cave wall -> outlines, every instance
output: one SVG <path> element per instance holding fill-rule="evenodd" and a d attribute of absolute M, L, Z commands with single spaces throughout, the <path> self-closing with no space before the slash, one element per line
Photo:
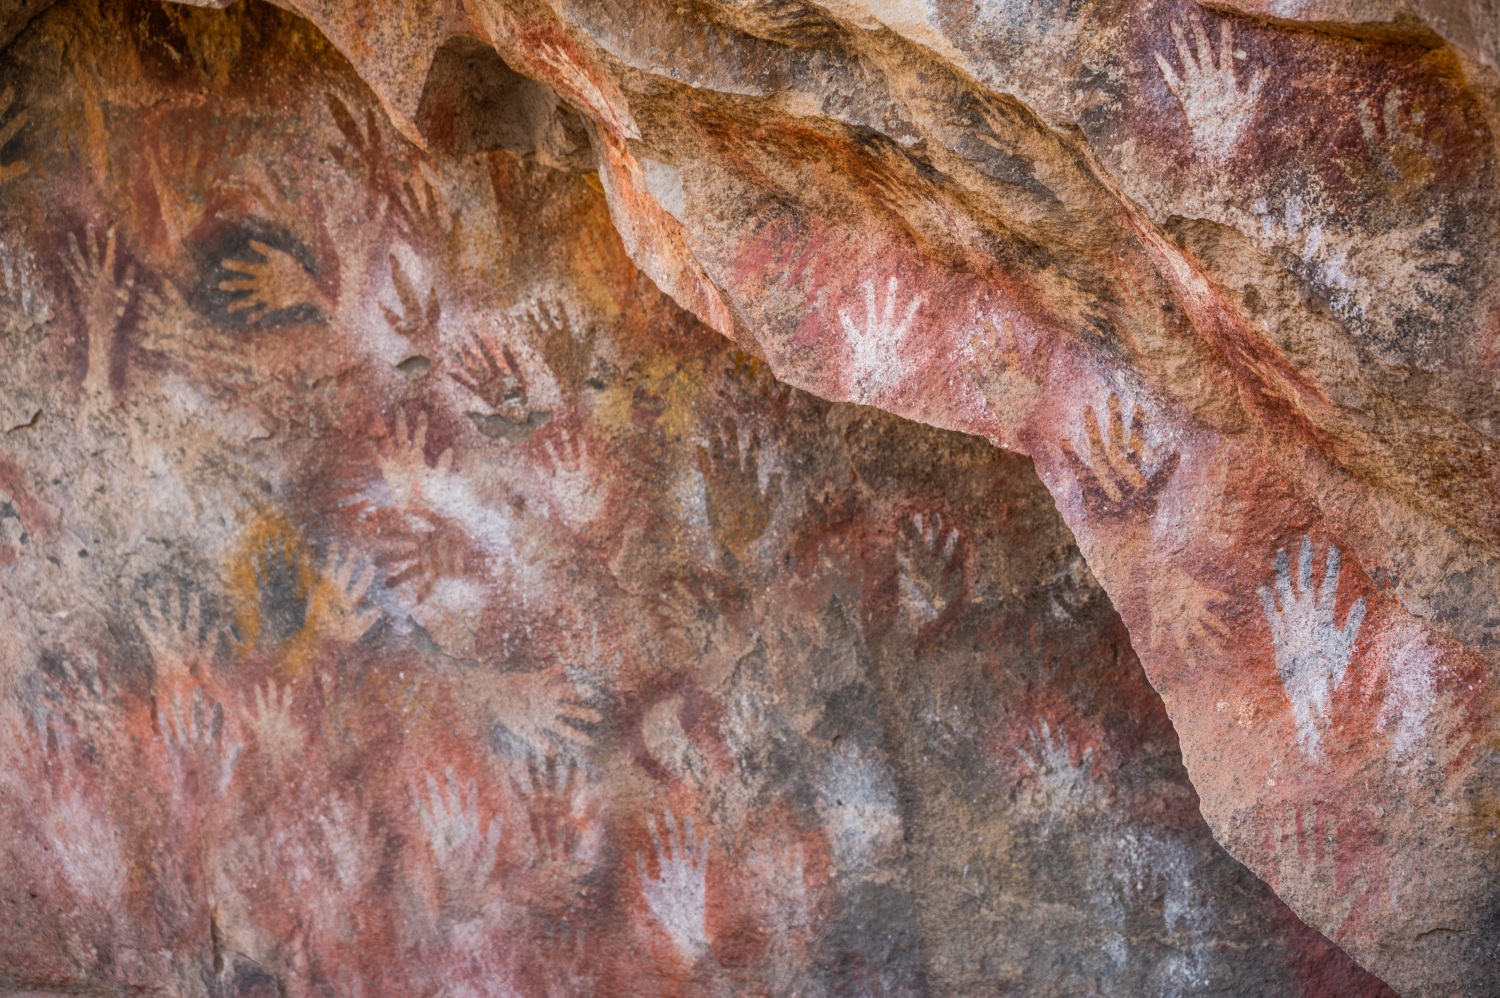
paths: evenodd
<path fill-rule="evenodd" d="M 138 3 L 6 7 L 18 37 L 0 57 L 0 278 L 5 325 L 0 471 L 4 533 L 7 891 L 0 985 L 25 991 L 127 986 L 170 993 L 1379 994 L 1385 988 L 1332 943 L 1406 994 L 1491 993 L 1496 982 L 1493 477 L 1494 35 L 1478 6 L 1303 4 L 495 3 L 269 7 L 242 1 L 226 10 Z"/>
<path fill-rule="evenodd" d="M 1181 739 L 1183 756 L 1214 834 L 1311 922 L 1404 992 L 1481 994 L 1500 988 L 1496 891 L 1494 445 L 1496 19 L 1492 3 L 1055 2 L 501 2 L 407 4 L 400 17 L 480 37 L 521 74 L 546 83 L 584 119 L 614 223 L 631 257 L 667 294 L 799 388 L 981 436 L 1031 457 L 1094 573 L 1120 612 Z M 372 85 L 397 128 L 423 142 L 414 114 L 439 37 L 401 30 L 395 14 L 372 28 L 358 5 L 298 4 Z M 1335 846 L 1320 860 L 1275 829 L 1316 808 Z"/>
<path fill-rule="evenodd" d="M 4 55 L 19 130 L 3 204 L 6 375 L 3 464 L 5 635 L 0 985 L 10 993 L 136 992 L 181 995 L 931 994 L 994 993 L 1387 993 L 1212 841 L 1165 712 L 1029 462 L 977 440 L 795 391 L 671 304 L 624 256 L 600 193 L 575 172 L 504 151 L 427 154 L 393 133 L 370 93 L 309 23 L 259 4 L 206 13 L 149 3 L 54 6 Z M 481 146 L 550 135 L 559 160 L 578 153 L 542 98 Z M 436 90 L 426 119 L 444 121 Z"/>

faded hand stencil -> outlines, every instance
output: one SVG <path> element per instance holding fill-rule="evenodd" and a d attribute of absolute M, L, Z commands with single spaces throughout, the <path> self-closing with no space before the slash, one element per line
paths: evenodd
<path fill-rule="evenodd" d="M 959 534 L 956 528 L 946 529 L 941 514 L 914 513 L 911 517 L 908 530 L 901 534 L 897 549 L 901 598 L 918 627 L 941 615 L 961 592 L 963 581 L 963 566 L 958 548 Z"/>
<path fill-rule="evenodd" d="M 1291 705 L 1301 747 L 1313 759 L 1322 755 L 1322 735 L 1329 725 L 1328 704 L 1345 677 L 1365 615 L 1366 603 L 1362 596 L 1348 607 L 1342 625 L 1336 621 L 1341 558 L 1337 545 L 1329 543 L 1322 579 L 1315 587 L 1313 577 L 1313 544 L 1310 537 L 1302 538 L 1294 580 L 1285 549 L 1276 552 L 1274 591 L 1264 585 L 1258 590 L 1272 637 L 1277 671 Z"/>
<path fill-rule="evenodd" d="M 1019 333 L 1012 324 L 1002 319 L 987 319 L 970 335 L 966 367 L 970 377 L 1002 424 L 1012 426 L 1021 424 L 1037 400 L 1047 373 L 1048 361 L 1046 355 L 1024 349 Z"/>
<path fill-rule="evenodd" d="M 1279 210 L 1274 210 L 1263 200 L 1256 203 L 1259 236 L 1266 245 L 1289 256 L 1291 268 L 1312 285 L 1338 315 L 1380 345 L 1397 336 L 1401 318 L 1412 315 L 1426 322 L 1440 322 L 1460 291 L 1455 275 L 1463 257 L 1456 251 L 1443 248 L 1441 219 L 1432 217 L 1374 232 L 1355 232 L 1329 219 L 1322 191 L 1314 184 L 1304 193 L 1288 194 Z"/>
<path fill-rule="evenodd" d="M 52 305 L 46 290 L 38 275 L 35 262 L 28 251 L 15 252 L 0 242 L 0 301 L 4 302 L 3 314 L 0 318 L 4 335 L 23 335 L 46 326 L 53 318 Z"/>
<path fill-rule="evenodd" d="M 1092 777 L 1092 749 L 1085 749 L 1075 758 L 1065 733 L 1060 727 L 1054 735 L 1047 719 L 1042 717 L 1030 733 L 1030 745 L 1015 751 L 1036 782 L 1048 823 L 1056 816 L 1063 817 L 1087 813 L 1099 806 L 1101 797 Z"/>
<path fill-rule="evenodd" d="M 185 697 L 174 691 L 169 702 L 158 709 L 158 726 L 174 774 L 184 795 L 204 798 L 226 793 L 234 777 L 244 746 L 235 732 L 226 725 L 226 715 L 222 705 L 207 698 L 201 689 L 195 688 Z"/>
<path fill-rule="evenodd" d="M 115 334 L 136 296 L 136 279 L 134 263 L 120 263 L 117 257 L 117 230 L 111 226 L 102 236 L 85 232 L 82 241 L 70 232 L 68 253 L 63 263 L 76 293 L 77 306 L 84 322 L 87 349 L 83 380 L 84 396 L 97 401 L 107 401 L 109 396 Z"/>
<path fill-rule="evenodd" d="M 461 910 L 478 905 L 489 894 L 487 886 L 497 864 L 502 828 L 501 820 L 484 814 L 478 796 L 477 781 L 464 782 L 450 769 L 445 771 L 441 782 L 431 774 L 425 775 L 424 788 L 414 791 L 415 804 L 435 864 L 440 874 L 446 902 Z"/>
<path fill-rule="evenodd" d="M 731 420 L 716 430 L 709 430 L 707 445 L 698 447 L 698 468 L 703 481 L 709 524 L 723 551 L 742 564 L 750 562 L 751 548 L 766 532 L 782 498 L 782 472 L 773 470 L 763 482 L 761 469 L 765 464 L 759 432 L 753 428 L 743 446 L 739 428 Z"/>

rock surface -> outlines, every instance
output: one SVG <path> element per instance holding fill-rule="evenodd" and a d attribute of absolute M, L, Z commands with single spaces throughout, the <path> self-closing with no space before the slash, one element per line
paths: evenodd
<path fill-rule="evenodd" d="M 1500 986 L 1495 668 L 1496 22 L 1480 3 L 960 3 L 594 0 L 287 4 L 308 20 L 245 1 L 226 10 L 65 2 L 32 19 L 0 59 L 0 278 L 5 324 L 0 470 L 6 624 L 5 901 L 0 983 L 18 990 L 129 986 L 168 993 L 1365 994 L 1384 990 L 1294 912 L 1404 994 L 1494 993 Z"/>

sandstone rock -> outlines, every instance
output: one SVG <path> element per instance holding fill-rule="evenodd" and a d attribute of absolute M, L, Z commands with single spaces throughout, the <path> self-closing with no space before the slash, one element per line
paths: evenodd
<path fill-rule="evenodd" d="M 20 989 L 134 986 L 174 993 L 1379 993 L 1382 989 L 1215 846 L 1208 830 L 1309 923 L 1405 994 L 1491 993 L 1500 987 L 1496 894 L 1494 449 L 1494 31 L 1477 6 L 1301 4 L 673 3 L 633 0 L 364 5 L 326 0 L 274 8 L 60 4 L 4 51 L 0 170 L 6 335 L 0 475 L 6 626 L 8 884 L 0 981 Z"/>

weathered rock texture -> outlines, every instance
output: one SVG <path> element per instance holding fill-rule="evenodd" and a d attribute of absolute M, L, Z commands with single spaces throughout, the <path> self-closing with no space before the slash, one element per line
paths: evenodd
<path fill-rule="evenodd" d="M 994 3 L 338 2 L 194 7 L 71 2 L 6 7 L 0 74 L 0 291 L 5 297 L 0 451 L 5 709 L 0 983 L 22 991 L 131 987 L 171 994 L 1374 994 L 1384 990 L 1296 914 L 1404 994 L 1500 991 L 1496 502 L 1496 18 L 1479 3 Z"/>

